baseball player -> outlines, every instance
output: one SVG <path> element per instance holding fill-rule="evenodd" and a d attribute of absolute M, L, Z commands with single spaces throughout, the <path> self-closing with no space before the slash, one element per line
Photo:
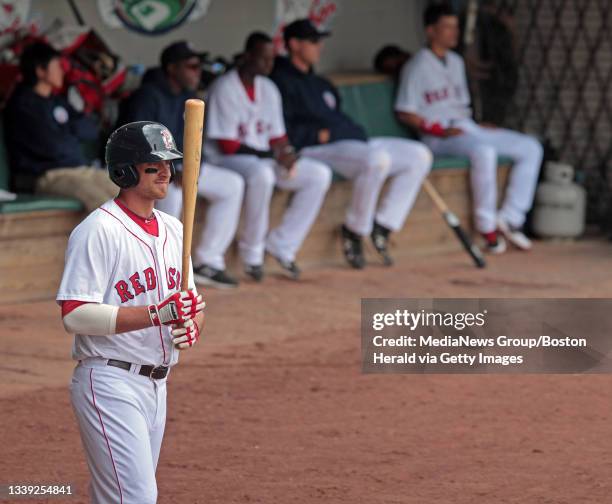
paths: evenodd
<path fill-rule="evenodd" d="M 284 39 L 290 58 L 278 58 L 272 77 L 281 92 L 289 138 L 303 156 L 319 160 L 353 181 L 353 193 L 342 230 L 342 242 L 345 258 L 352 267 L 362 269 L 365 265 L 361 238 L 370 234 L 373 244 L 387 266 L 393 264 L 388 252 L 389 233 L 401 229 L 419 191 L 422 181 L 430 170 L 433 158 L 429 149 L 419 142 L 398 138 L 368 138 L 363 128 L 342 112 L 338 92 L 330 82 L 314 73 L 313 66 L 319 61 L 323 45 L 322 41 L 330 32 L 320 32 L 307 18 L 290 23 L 284 30 Z M 384 182 L 389 176 L 390 180 L 389 189 L 376 207 Z"/>
<path fill-rule="evenodd" d="M 75 334 L 72 356 L 78 362 L 71 382 L 71 398 L 91 475 L 90 493 L 93 503 L 156 503 L 157 495 L 155 473 L 164 431 L 166 415 L 166 377 L 178 359 L 179 350 L 192 347 L 198 340 L 203 321 L 204 302 L 193 286 L 193 271 L 181 272 L 182 225 L 178 220 L 154 209 L 154 201 L 165 197 L 174 170 L 172 162 L 182 158 L 168 129 L 155 122 L 135 122 L 121 127 L 112 134 L 106 146 L 106 160 L 111 180 L 121 188 L 118 197 L 103 204 L 74 229 L 69 239 L 64 272 L 57 297 L 66 330 Z M 190 274 L 190 290 L 180 291 L 181 274 Z"/>
<path fill-rule="evenodd" d="M 470 100 L 464 63 L 461 57 L 451 50 L 458 44 L 459 28 L 458 18 L 450 7 L 443 5 L 432 5 L 425 10 L 424 20 L 429 46 L 422 49 L 403 67 L 396 99 L 395 109 L 401 121 L 422 132 L 424 142 L 437 154 L 468 156 L 471 162 L 471 179 L 476 227 L 484 237 L 488 250 L 492 253 L 503 253 L 506 249 L 506 240 L 521 250 L 529 250 L 533 244 L 521 231 L 526 213 L 531 207 L 544 151 L 537 140 L 524 134 L 474 122 L 471 117 Z M 514 162 L 503 204 L 499 212 L 496 211 L 497 199 L 497 155 L 504 155 L 512 158 Z"/>
<path fill-rule="evenodd" d="M 178 41 L 167 46 L 161 53 L 161 67 L 148 70 L 141 86 L 123 105 L 118 124 L 146 120 L 159 122 L 167 126 L 178 142 L 178 148 L 182 149 L 182 135 L 184 127 L 184 104 L 187 99 L 195 97 L 202 69 L 201 54 L 197 52 L 186 42 Z M 235 235 L 238 225 L 244 190 L 243 178 L 235 173 L 209 163 L 202 163 L 197 193 L 207 201 L 206 220 L 194 251 L 194 275 L 196 283 L 219 288 L 235 288 L 239 282 L 226 271 L 224 256 Z M 167 197 L 156 202 L 157 208 L 179 219 L 182 207 L 182 189 L 176 179 L 169 187 Z M 182 169 L 181 163 L 177 163 L 177 171 Z"/>
<path fill-rule="evenodd" d="M 304 156 L 297 156 L 286 135 L 280 94 L 274 83 L 266 77 L 272 69 L 274 58 L 274 47 L 270 37 L 262 33 L 254 33 L 247 39 L 244 57 L 238 67 L 216 80 L 211 89 L 207 110 L 207 134 L 206 153 L 213 162 L 243 175 L 246 183 L 245 206 L 245 224 L 239 243 L 239 247 L 246 273 L 256 281 L 261 281 L 263 274 L 264 250 L 272 255 L 290 278 L 297 279 L 301 273 L 294 259 L 297 252 L 318 213 L 331 181 L 331 171 L 326 165 Z M 275 186 L 294 192 L 280 225 L 267 234 L 270 201 Z"/>

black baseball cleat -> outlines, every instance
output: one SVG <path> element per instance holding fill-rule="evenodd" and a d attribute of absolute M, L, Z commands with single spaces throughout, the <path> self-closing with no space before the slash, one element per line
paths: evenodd
<path fill-rule="evenodd" d="M 250 278 L 256 282 L 262 282 L 264 275 L 264 270 L 263 265 L 249 265 L 247 264 L 244 271 Z"/>
<path fill-rule="evenodd" d="M 342 247 L 345 258 L 351 267 L 358 269 L 363 269 L 365 266 L 365 260 L 363 252 L 362 241 L 361 237 L 347 228 L 344 224 L 341 229 L 342 237 Z"/>
<path fill-rule="evenodd" d="M 281 267 L 284 275 L 293 280 L 298 280 L 301 274 L 301 270 L 294 261 L 286 261 L 279 258 L 272 254 L 271 254 Z"/>
<path fill-rule="evenodd" d="M 212 287 L 223 289 L 228 289 L 235 288 L 239 285 L 238 281 L 229 275 L 223 270 L 216 269 L 207 265 L 201 265 L 201 266 L 194 268 L 194 279 L 195 283 Z"/>
<path fill-rule="evenodd" d="M 374 246 L 377 252 L 381 257 L 385 266 L 393 266 L 393 258 L 389 255 L 388 248 L 389 236 L 391 231 L 387 228 L 375 222 L 371 234 L 371 239 Z"/>

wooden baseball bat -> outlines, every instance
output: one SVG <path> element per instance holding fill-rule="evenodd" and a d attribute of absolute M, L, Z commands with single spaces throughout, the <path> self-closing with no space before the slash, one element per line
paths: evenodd
<path fill-rule="evenodd" d="M 197 197 L 198 182 L 200 169 L 203 135 L 204 113 L 205 105 L 203 101 L 198 99 L 190 99 L 185 102 L 183 148 L 183 163 L 182 182 L 183 204 L 183 242 L 182 257 L 181 290 L 187 290 L 189 286 L 190 259 L 191 253 L 194 217 Z"/>
<path fill-rule="evenodd" d="M 441 196 L 433 186 L 429 180 L 425 179 L 423 182 L 423 186 L 435 205 L 442 215 L 448 225 L 454 232 L 464 248 L 473 260 L 476 266 L 483 269 L 486 265 L 486 262 L 481 251 L 471 240 L 468 235 L 463 229 L 457 216 L 450 210 Z"/>

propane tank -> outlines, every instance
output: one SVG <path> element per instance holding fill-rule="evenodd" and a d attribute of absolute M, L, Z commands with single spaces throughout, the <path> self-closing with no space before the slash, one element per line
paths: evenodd
<path fill-rule="evenodd" d="M 575 238 L 584 233 L 586 209 L 586 192 L 584 188 L 573 182 L 574 176 L 574 169 L 570 165 L 554 162 L 547 162 L 545 166 L 544 181 L 540 183 L 536 192 L 533 216 L 533 232 L 541 238 Z"/>

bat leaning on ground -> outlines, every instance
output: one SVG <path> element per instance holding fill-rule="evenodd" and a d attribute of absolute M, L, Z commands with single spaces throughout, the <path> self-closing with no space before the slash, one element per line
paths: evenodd
<path fill-rule="evenodd" d="M 481 251 L 471 240 L 466 232 L 461 226 L 458 218 L 448 207 L 437 191 L 426 178 L 423 182 L 423 186 L 435 205 L 442 215 L 448 225 L 454 232 L 466 251 L 471 257 L 477 267 L 482 268 L 486 267 L 486 262 Z"/>
<path fill-rule="evenodd" d="M 189 276 L 194 217 L 197 197 L 198 183 L 200 169 L 203 135 L 204 113 L 205 105 L 203 101 L 198 99 L 190 99 L 185 102 L 185 111 L 184 115 L 185 121 L 183 141 L 183 166 L 182 181 L 183 203 L 183 239 L 182 260 L 181 291 L 188 290 Z"/>

